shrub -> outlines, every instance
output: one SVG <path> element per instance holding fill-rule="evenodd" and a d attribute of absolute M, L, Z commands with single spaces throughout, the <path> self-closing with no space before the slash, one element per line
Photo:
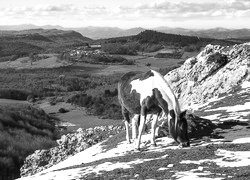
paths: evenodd
<path fill-rule="evenodd" d="M 0 166 L 0 179 L 15 179 L 20 177 L 20 169 L 26 157 L 33 152 L 38 149 L 47 149 L 55 146 L 56 144 L 55 139 L 58 138 L 58 132 L 55 127 L 55 123 L 56 119 L 46 114 L 43 110 L 37 109 L 25 104 L 14 104 L 16 105 L 7 106 L 1 105 L 0 108 Z"/>
<path fill-rule="evenodd" d="M 69 111 L 63 108 L 60 108 L 59 111 L 61 113 L 65 113 L 69 112 Z"/>
<path fill-rule="evenodd" d="M 34 95 L 28 95 L 27 100 L 27 101 L 31 103 L 35 102 L 35 98 Z"/>
<path fill-rule="evenodd" d="M 118 102 L 117 93 L 118 95 L 117 89 L 112 90 L 108 89 L 104 89 L 106 90 L 99 90 L 97 91 L 93 94 L 78 94 L 72 97 L 70 101 L 74 104 L 84 107 L 86 107 L 88 115 L 89 114 L 90 114 L 104 118 L 116 119 L 120 119 L 122 118 L 121 114 L 121 110 L 120 106 Z"/>
<path fill-rule="evenodd" d="M 124 65 L 135 65 L 135 61 L 133 60 L 125 60 L 121 63 Z"/>
<path fill-rule="evenodd" d="M 155 52 L 163 48 L 163 46 L 159 44 L 145 44 L 141 46 L 141 51 L 148 52 Z"/>
<path fill-rule="evenodd" d="M 92 55 L 91 57 L 95 62 L 100 63 L 100 62 L 107 63 L 122 63 L 125 59 L 126 61 L 126 59 L 120 56 L 112 56 L 96 55 Z"/>
<path fill-rule="evenodd" d="M 130 43 L 126 44 L 118 43 L 105 43 L 107 44 L 103 44 L 102 49 L 104 51 L 111 54 L 115 54 L 132 55 L 136 55 L 137 53 L 137 49 L 138 51 L 139 47 L 138 43 Z"/>
<path fill-rule="evenodd" d="M 0 89 L 0 98 L 10 99 L 19 100 L 27 100 L 27 98 L 31 93 L 32 95 L 32 93 L 25 90 L 8 89 L 7 89 Z"/>

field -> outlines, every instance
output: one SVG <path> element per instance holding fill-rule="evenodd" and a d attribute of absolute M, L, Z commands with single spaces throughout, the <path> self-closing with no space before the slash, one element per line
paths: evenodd
<path fill-rule="evenodd" d="M 10 61 L 0 62 L 0 69 L 6 69 L 10 68 L 15 69 L 24 69 L 43 68 L 54 68 L 66 66 L 70 66 L 72 63 L 65 61 L 59 60 L 57 56 L 59 55 L 57 54 L 41 54 L 37 55 L 42 58 L 41 59 L 36 61 L 33 61 L 31 64 L 31 61 L 29 57 L 25 57 L 19 58 L 13 61 Z"/>
<path fill-rule="evenodd" d="M 113 65 L 105 66 L 101 66 L 102 70 L 97 73 L 98 74 L 102 75 L 106 75 L 118 73 L 123 73 L 131 71 L 140 71 L 145 72 L 151 69 L 159 70 L 160 69 L 178 67 L 182 64 L 183 64 L 186 59 L 193 56 L 197 55 L 197 52 L 184 52 L 181 58 L 180 59 L 168 58 L 155 58 L 154 56 L 158 53 L 167 49 L 163 49 L 156 52 L 150 53 L 145 53 L 139 52 L 137 56 L 131 55 L 122 55 L 122 57 L 126 58 L 126 59 L 135 61 L 135 65 L 134 66 L 128 65 L 117 65 L 119 66 Z"/>

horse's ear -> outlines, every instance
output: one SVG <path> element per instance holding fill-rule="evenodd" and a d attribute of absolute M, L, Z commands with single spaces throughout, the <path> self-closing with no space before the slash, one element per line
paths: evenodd
<path fill-rule="evenodd" d="M 180 117 L 182 118 L 186 116 L 186 114 L 187 110 L 183 110 L 185 111 L 181 112 Z"/>

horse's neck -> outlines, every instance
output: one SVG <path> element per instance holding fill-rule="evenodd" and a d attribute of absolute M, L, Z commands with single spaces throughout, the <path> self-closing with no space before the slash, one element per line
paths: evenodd
<path fill-rule="evenodd" d="M 180 108 L 179 102 L 178 101 L 175 95 L 173 90 L 172 90 L 170 86 L 164 77 L 157 72 L 152 70 L 151 71 L 155 74 L 155 78 L 154 81 L 157 85 L 161 91 L 161 93 L 164 93 L 165 99 L 169 99 L 167 100 L 171 102 L 167 102 L 173 106 L 170 108 L 174 110 L 177 116 L 181 113 Z"/>

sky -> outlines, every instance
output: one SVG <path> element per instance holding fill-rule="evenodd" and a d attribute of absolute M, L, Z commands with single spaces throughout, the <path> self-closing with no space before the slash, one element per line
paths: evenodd
<path fill-rule="evenodd" d="M 139 27 L 148 28 L 152 28 L 164 26 L 171 27 L 179 27 L 191 29 L 203 29 L 221 27 L 234 29 L 245 28 L 250 28 L 250 0 L 166 0 L 52 0 L 7 0 L 0 3 L 0 25 L 17 25 L 22 24 L 49 25 L 59 25 L 65 27 L 85 27 L 89 26 L 108 27 L 117 27 L 125 29 Z"/>

